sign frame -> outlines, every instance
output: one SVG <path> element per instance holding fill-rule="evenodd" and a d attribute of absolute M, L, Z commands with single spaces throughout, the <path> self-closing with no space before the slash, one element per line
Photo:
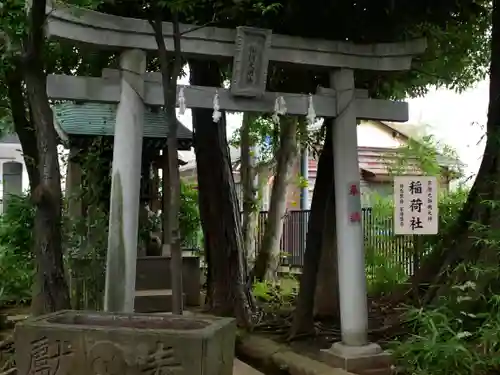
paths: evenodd
<path fill-rule="evenodd" d="M 439 187 L 437 177 L 433 176 L 395 176 L 394 181 L 394 235 L 434 235 L 438 233 L 439 220 L 438 201 Z"/>

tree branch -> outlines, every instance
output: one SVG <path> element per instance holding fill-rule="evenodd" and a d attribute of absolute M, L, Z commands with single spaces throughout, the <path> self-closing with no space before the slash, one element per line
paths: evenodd
<path fill-rule="evenodd" d="M 177 144 L 177 121 L 176 112 L 177 90 L 177 80 L 181 72 L 183 62 L 182 58 L 180 28 L 177 10 L 172 11 L 174 47 L 174 61 L 169 63 L 169 57 L 167 53 L 162 27 L 162 14 L 161 9 L 153 8 L 154 16 L 149 21 L 153 28 L 158 49 L 162 79 L 164 99 L 164 104 L 169 132 L 165 153 L 164 178 L 168 178 L 168 184 L 163 193 L 164 208 L 163 229 L 164 244 L 171 249 L 172 261 L 172 288 L 173 292 L 172 309 L 173 314 L 182 314 L 182 253 L 180 245 L 179 223 L 178 218 L 180 206 L 180 180 L 178 167 Z"/>
<path fill-rule="evenodd" d="M 28 44 L 26 50 L 28 54 L 27 58 L 41 58 L 43 50 L 45 38 L 44 31 L 44 26 L 46 18 L 46 6 L 47 0 L 33 0 L 29 13 L 29 23 L 30 31 L 28 34 Z"/>
<path fill-rule="evenodd" d="M 177 79 L 180 75 L 182 68 L 182 60 L 181 41 L 181 37 L 179 20 L 177 11 L 173 13 L 174 47 L 174 59 L 173 70 L 172 74 L 171 79 L 175 79 L 175 82 L 177 82 Z M 176 88 L 175 86 L 174 95 L 174 104 L 175 102 Z"/>
<path fill-rule="evenodd" d="M 214 14 L 211 21 L 209 21 L 203 24 L 183 31 L 178 33 L 178 36 L 182 36 L 187 34 L 201 29 L 207 27 L 211 25 L 215 22 L 216 16 L 215 12 Z M 175 28 L 175 24 L 174 25 L 174 29 L 176 29 Z M 175 31 L 176 30 L 174 30 L 174 35 L 175 33 Z"/>

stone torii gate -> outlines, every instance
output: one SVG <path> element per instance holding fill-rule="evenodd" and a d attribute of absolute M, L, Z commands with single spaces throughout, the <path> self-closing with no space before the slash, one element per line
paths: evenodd
<path fill-rule="evenodd" d="M 273 34 L 268 30 L 240 26 L 236 30 L 211 27 L 200 28 L 190 25 L 181 25 L 181 49 L 184 56 L 193 58 L 233 60 L 233 75 L 230 89 L 211 87 L 181 86 L 187 108 L 213 108 L 214 96 L 218 97 L 221 110 L 245 112 L 273 112 L 277 98 L 284 98 L 289 115 L 308 115 L 313 107 L 316 116 L 334 118 L 333 133 L 340 299 L 342 342 L 334 345 L 325 355 L 346 369 L 348 358 L 380 355 L 380 347 L 367 341 L 367 306 L 364 249 L 362 227 L 358 216 L 361 208 L 359 189 L 360 180 L 357 149 L 357 119 L 383 120 L 404 122 L 408 120 L 408 104 L 403 102 L 369 99 L 366 91 L 355 89 L 354 70 L 391 71 L 410 70 L 413 56 L 426 50 L 426 41 L 421 39 L 400 43 L 362 45 Z M 81 9 L 64 7 L 60 9 L 48 9 L 47 33 L 49 37 L 78 43 L 102 49 L 122 51 L 119 71 L 105 70 L 102 77 L 78 77 L 59 75 L 49 75 L 47 85 L 48 95 L 53 99 L 119 103 L 115 129 L 108 258 L 108 273 L 124 279 L 123 283 L 118 279 L 107 283 L 126 311 L 133 311 L 138 221 L 139 184 L 142 137 L 142 115 L 145 106 L 160 106 L 164 104 L 160 73 L 146 73 L 146 52 L 158 50 L 151 25 L 146 20 L 126 18 Z M 270 61 L 277 63 L 299 64 L 308 69 L 328 69 L 330 73 L 330 88 L 321 88 L 313 95 L 266 92 L 267 69 Z M 173 51 L 173 26 L 164 22 L 163 29 L 167 51 Z"/>

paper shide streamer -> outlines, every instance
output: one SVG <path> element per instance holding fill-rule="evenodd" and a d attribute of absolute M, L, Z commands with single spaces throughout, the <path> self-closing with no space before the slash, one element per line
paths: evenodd
<path fill-rule="evenodd" d="M 214 96 L 213 103 L 213 115 L 212 113 L 213 122 L 218 123 L 220 120 L 222 116 L 222 113 L 220 112 L 219 95 L 218 90 L 217 90 Z"/>
<path fill-rule="evenodd" d="M 273 112 L 272 118 L 275 123 L 279 123 L 280 119 L 280 115 L 281 117 L 287 113 L 287 109 L 285 100 L 283 96 L 278 96 L 275 101 L 274 110 L 274 114 Z"/>

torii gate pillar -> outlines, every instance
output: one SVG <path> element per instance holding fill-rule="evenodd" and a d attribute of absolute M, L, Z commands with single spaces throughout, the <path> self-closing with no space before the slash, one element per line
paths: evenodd
<path fill-rule="evenodd" d="M 338 116 L 333 123 L 333 143 L 336 208 L 336 226 L 338 253 L 339 287 L 342 340 L 346 345 L 358 346 L 367 344 L 367 308 L 365 266 L 363 239 L 363 231 L 361 222 L 360 180 L 357 145 L 357 124 L 354 91 L 354 79 L 353 70 L 347 69 L 342 69 L 331 73 L 331 87 L 335 89 L 338 94 L 337 99 Z"/>
<path fill-rule="evenodd" d="M 146 52 L 139 50 L 129 50 L 122 53 L 120 62 L 121 70 L 121 93 L 116 118 L 113 150 L 112 179 L 110 207 L 107 262 L 104 307 L 105 311 L 132 313 L 134 309 L 137 250 L 142 148 L 143 141 L 144 101 L 144 81 L 143 76 L 146 70 Z"/>
<path fill-rule="evenodd" d="M 339 69 L 332 72 L 330 78 L 330 85 L 337 93 L 337 116 L 333 123 L 333 133 L 334 177 L 338 267 L 341 328 L 341 342 L 336 343 L 329 349 L 322 352 L 325 361 L 337 367 L 359 374 L 364 374 L 366 370 L 375 371 L 370 373 L 384 374 L 390 371 L 390 355 L 382 350 L 378 344 L 368 342 L 368 316 L 364 245 L 361 211 L 360 178 L 357 143 L 357 125 L 354 74 L 353 69 Z"/>

